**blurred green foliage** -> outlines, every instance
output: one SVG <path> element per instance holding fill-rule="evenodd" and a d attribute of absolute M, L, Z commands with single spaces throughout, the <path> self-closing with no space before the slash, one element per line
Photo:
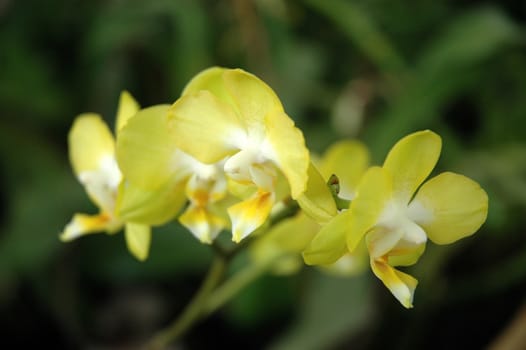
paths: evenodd
<path fill-rule="evenodd" d="M 251 286 L 222 311 L 202 323 L 183 340 L 190 349 L 201 349 L 220 346 L 283 349 L 344 349 L 477 348 L 489 345 L 506 326 L 524 300 L 526 287 L 526 63 L 525 36 L 526 4 L 512 0 L 486 2 L 383 0 L 233 0 L 229 1 L 193 0 L 68 0 L 0 0 L 0 225 L 0 344 L 22 347 L 49 345 L 58 348 L 135 345 L 178 314 L 195 290 L 210 261 L 211 251 L 174 223 L 155 231 L 150 259 L 141 265 L 126 252 L 123 235 L 93 235 L 65 245 L 56 238 L 74 211 L 94 211 L 68 166 L 66 135 L 76 114 L 90 111 L 100 113 L 112 126 L 119 92 L 127 88 L 143 106 L 174 101 L 190 77 L 210 65 L 241 67 L 260 76 L 278 92 L 289 114 L 304 131 L 309 147 L 318 153 L 338 138 L 359 137 L 371 147 L 376 162 L 381 162 L 392 143 L 411 131 L 428 128 L 442 134 L 444 146 L 439 168 L 462 172 L 480 182 L 490 195 L 490 217 L 478 234 L 452 247 L 431 247 L 411 271 L 420 281 L 413 310 L 405 311 L 371 273 L 356 279 L 337 279 L 309 269 L 292 278 L 266 276 Z M 233 269 L 247 263 L 241 255 Z"/>

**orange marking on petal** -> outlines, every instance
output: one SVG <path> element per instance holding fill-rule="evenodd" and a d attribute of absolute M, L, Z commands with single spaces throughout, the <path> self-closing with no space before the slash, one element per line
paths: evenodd
<path fill-rule="evenodd" d="M 236 242 L 240 241 L 259 227 L 265 222 L 269 215 L 275 199 L 275 196 L 273 192 L 266 192 L 259 190 L 250 198 L 244 201 L 230 207 L 228 210 L 232 223 L 233 240 Z"/>

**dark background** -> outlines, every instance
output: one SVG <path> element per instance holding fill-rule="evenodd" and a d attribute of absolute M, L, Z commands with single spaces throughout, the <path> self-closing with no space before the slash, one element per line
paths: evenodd
<path fill-rule="evenodd" d="M 443 136 L 444 149 L 437 170 L 459 171 L 481 183 L 491 197 L 488 221 L 477 234 L 454 245 L 438 247 L 431 244 L 418 264 L 407 270 L 420 280 L 412 310 L 405 310 L 369 271 L 357 278 L 334 278 L 309 268 L 292 277 L 264 276 L 219 312 L 193 329 L 175 348 L 202 349 L 225 347 L 259 349 L 475 349 L 494 344 L 521 312 L 526 290 L 526 67 L 525 33 L 526 7 L 523 1 L 304 0 L 158 1 L 0 0 L 0 348 L 55 348 L 132 349 L 175 316 L 195 291 L 211 259 L 211 251 L 174 223 L 155 230 L 150 260 L 139 264 L 126 250 L 123 235 L 92 235 L 67 244 L 59 243 L 58 234 L 74 212 L 96 213 L 71 171 L 67 155 L 67 133 L 75 116 L 83 112 L 98 112 L 112 125 L 120 91 L 127 88 L 143 106 L 174 102 L 191 76 L 211 65 L 240 67 L 258 75 L 276 90 L 289 114 L 304 132 L 311 151 L 320 152 L 337 139 L 356 137 L 366 142 L 379 164 L 394 141 L 415 130 L 431 129 Z"/>

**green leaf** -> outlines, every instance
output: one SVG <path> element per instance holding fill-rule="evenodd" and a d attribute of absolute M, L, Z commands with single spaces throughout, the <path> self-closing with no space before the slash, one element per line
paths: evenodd
<path fill-rule="evenodd" d="M 520 28 L 511 21 L 506 15 L 496 8 L 484 7 L 472 11 L 453 19 L 444 29 L 442 33 L 424 51 L 419 61 L 417 70 L 428 75 L 433 75 L 437 78 L 440 73 L 470 66 L 481 62 L 501 50 L 504 45 L 518 43 L 521 36 Z"/>
<path fill-rule="evenodd" d="M 483 64 L 491 57 L 500 53 L 505 46 L 519 42 L 520 32 L 517 26 L 507 17 L 499 11 L 493 8 L 479 8 L 453 19 L 431 43 L 426 50 L 422 53 L 412 77 L 392 102 L 386 111 L 368 128 L 367 137 L 370 141 L 371 148 L 377 159 L 379 155 L 384 154 L 395 141 L 401 135 L 426 127 L 430 127 L 441 107 L 457 96 L 468 90 L 485 79 L 488 72 L 483 68 Z"/>
<path fill-rule="evenodd" d="M 381 32 L 370 15 L 354 2 L 339 0 L 306 0 L 305 2 L 319 12 L 325 15 L 341 29 L 365 55 L 385 72 L 401 71 L 405 68 L 405 64 L 401 56 L 399 56 L 388 37 Z"/>

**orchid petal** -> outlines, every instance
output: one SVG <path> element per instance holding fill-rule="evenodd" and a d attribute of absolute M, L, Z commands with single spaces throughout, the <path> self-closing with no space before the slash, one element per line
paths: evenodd
<path fill-rule="evenodd" d="M 123 91 L 120 96 L 119 103 L 116 120 L 116 134 L 125 126 L 129 119 L 135 115 L 139 111 L 140 107 L 136 100 L 132 96 L 128 91 Z"/>
<path fill-rule="evenodd" d="M 264 223 L 268 217 L 271 209 L 275 201 L 275 195 L 271 192 L 258 191 L 250 198 L 242 202 L 236 204 L 228 208 L 228 213 L 231 219 L 232 225 L 232 238 L 234 242 L 238 243 L 247 236 Z"/>
<path fill-rule="evenodd" d="M 413 200 L 409 205 L 409 216 L 424 229 L 430 239 L 437 244 L 449 244 L 475 233 L 486 220 L 488 208 L 488 197 L 485 191 L 474 181 L 464 176 L 449 172 L 445 172 L 429 180 L 421 187 Z"/>
<path fill-rule="evenodd" d="M 320 226 L 307 216 L 300 212 L 300 213 L 273 226 L 269 232 L 265 233 L 265 236 L 260 238 L 259 241 L 271 240 L 282 250 L 287 252 L 300 254 L 305 249 L 319 230 Z"/>
<path fill-rule="evenodd" d="M 271 146 L 263 150 L 267 154 L 268 158 L 274 160 L 289 182 L 292 198 L 297 199 L 305 190 L 308 178 L 307 173 L 310 161 L 309 158 L 309 153 L 305 145 L 305 141 L 302 132 L 294 126 L 294 122 L 283 112 L 269 113 L 265 120 L 267 135 L 270 145 Z"/>
<path fill-rule="evenodd" d="M 410 266 L 416 263 L 421 256 L 425 250 L 426 242 L 415 244 L 402 240 L 389 252 L 387 258 L 388 264 L 392 266 Z"/>
<path fill-rule="evenodd" d="M 220 100 L 209 92 L 204 90 L 193 94 L 184 95 L 171 106 L 168 113 L 168 126 L 171 137 L 180 149 L 202 162 L 207 164 L 216 163 L 227 156 L 235 153 L 246 140 L 246 133 L 242 123 L 231 106 Z"/>
<path fill-rule="evenodd" d="M 160 187 L 156 190 L 146 190 L 139 187 L 128 181 L 124 181 L 121 185 L 117 199 L 117 212 L 120 218 L 124 221 L 129 221 L 151 225 L 160 225 L 165 223 L 174 218 L 182 208 L 186 201 L 184 187 L 184 183 L 174 181 L 170 181 Z"/>
<path fill-rule="evenodd" d="M 225 86 L 223 75 L 228 69 L 220 67 L 212 67 L 202 71 L 193 77 L 183 90 L 182 96 L 194 94 L 204 90 L 211 92 L 218 99 L 229 104 L 233 104 L 232 98 L 228 93 Z"/>
<path fill-rule="evenodd" d="M 338 212 L 334 199 L 331 192 L 324 179 L 311 161 L 308 170 L 308 180 L 305 192 L 299 196 L 297 200 L 299 205 L 306 214 L 320 224 L 328 223 Z"/>
<path fill-rule="evenodd" d="M 373 272 L 384 284 L 401 304 L 406 308 L 411 308 L 413 307 L 412 303 L 415 289 L 418 283 L 418 281 L 413 277 L 407 274 L 397 270 L 392 267 L 384 261 L 371 259 L 370 264 Z"/>
<path fill-rule="evenodd" d="M 413 133 L 403 138 L 394 145 L 387 156 L 384 163 L 383 168 L 389 172 L 393 178 L 393 185 L 394 197 L 404 204 L 408 204 L 416 190 L 432 171 L 438 160 L 441 149 L 441 140 L 440 136 L 428 130 Z"/>
<path fill-rule="evenodd" d="M 252 130 L 264 130 L 264 118 L 270 114 L 283 112 L 283 108 L 279 99 L 271 88 L 265 83 L 254 75 L 240 69 L 232 69 L 224 71 L 223 76 L 225 87 L 230 95 L 239 112 L 246 127 Z"/>
<path fill-rule="evenodd" d="M 108 213 L 113 213 L 115 206 L 115 199 L 118 187 L 122 177 L 116 161 L 114 157 L 108 155 L 101 159 L 99 169 L 91 171 L 87 171 L 81 172 L 78 176 L 92 202 L 96 204 L 101 211 Z"/>
<path fill-rule="evenodd" d="M 309 245 L 303 253 L 303 257 L 306 264 L 311 265 L 325 265 L 334 263 L 347 252 L 346 239 L 348 232 L 348 226 L 350 215 L 350 211 L 345 211 L 334 217 L 330 222 L 323 226 L 310 243 Z"/>
<path fill-rule="evenodd" d="M 208 211 L 203 207 L 192 205 L 190 205 L 184 213 L 179 218 L 179 222 L 192 232 L 191 233 L 203 243 L 210 244 L 217 236 L 228 224 L 224 219 Z"/>
<path fill-rule="evenodd" d="M 350 141 L 346 140 L 333 144 L 323 155 L 320 169 L 324 177 L 328 179 L 333 173 L 338 177 L 340 185 L 340 197 L 347 199 L 352 199 L 355 195 L 357 187 L 361 178 L 367 169 L 370 157 L 366 146 L 360 142 L 356 141 Z"/>
<path fill-rule="evenodd" d="M 349 221 L 347 224 L 347 247 L 351 253 L 355 248 L 369 229 L 370 229 L 376 224 L 392 195 L 392 180 L 382 167 L 371 167 L 364 175 L 359 185 L 358 185 L 356 198 L 352 200 L 349 210 Z"/>
<path fill-rule="evenodd" d="M 64 242 L 71 241 L 81 236 L 94 233 L 107 232 L 112 233 L 118 230 L 121 226 L 120 222 L 114 222 L 109 215 L 103 213 L 97 215 L 75 214 L 70 222 L 66 226 L 64 230 L 60 235 L 60 240 Z"/>
<path fill-rule="evenodd" d="M 175 145 L 167 131 L 167 105 L 160 105 L 140 110 L 119 133 L 117 144 L 117 160 L 125 178 L 134 184 L 146 190 L 155 190 L 177 176 L 181 179 L 189 175 L 182 167 L 178 166 L 176 159 L 177 154 Z"/>
<path fill-rule="evenodd" d="M 367 250 L 365 244 L 359 244 L 358 246 L 352 253 L 348 252 L 346 253 L 335 262 L 328 265 L 324 265 L 320 266 L 323 271 L 333 275 L 347 277 L 360 275 L 367 269 L 369 257 L 368 258 Z"/>
<path fill-rule="evenodd" d="M 122 178 L 121 174 L 115 159 L 114 140 L 110 130 L 101 117 L 95 114 L 84 114 L 77 117 L 69 134 L 69 149 L 71 162 L 78 179 L 83 185 L 90 199 L 103 211 L 108 213 L 112 213 L 114 209 L 115 196 L 117 188 Z"/>
<path fill-rule="evenodd" d="M 277 173 L 274 167 L 267 164 L 256 163 L 249 166 L 249 171 L 251 179 L 258 188 L 264 191 L 268 192 L 273 191 L 276 185 Z"/>
<path fill-rule="evenodd" d="M 113 136 L 109 128 L 99 115 L 95 114 L 81 114 L 75 120 L 68 136 L 70 158 L 75 174 L 79 177 L 81 173 L 88 171 L 94 171 L 99 169 L 104 158 L 109 157 L 114 157 L 115 150 L 115 145 Z"/>
<path fill-rule="evenodd" d="M 140 224 L 132 223 L 127 223 L 125 227 L 125 238 L 128 249 L 138 260 L 143 261 L 148 257 L 149 250 L 151 241 L 151 230 L 149 226 Z"/>
<path fill-rule="evenodd" d="M 377 227 L 372 230 L 366 235 L 367 248 L 372 259 L 380 258 L 389 253 L 397 244 L 402 238 L 404 234 L 403 230 L 398 228 L 398 229 L 391 230 L 383 227 Z"/>

